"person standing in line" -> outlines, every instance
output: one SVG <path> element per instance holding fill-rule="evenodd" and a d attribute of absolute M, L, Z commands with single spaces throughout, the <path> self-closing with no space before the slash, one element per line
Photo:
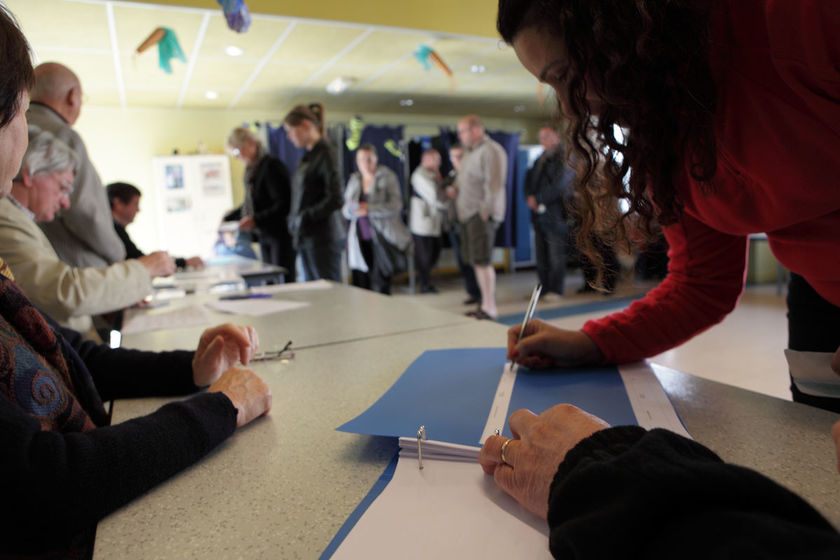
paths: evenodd
<path fill-rule="evenodd" d="M 288 169 L 281 160 L 269 154 L 260 140 L 253 132 L 244 127 L 238 127 L 232 131 L 227 140 L 230 151 L 246 165 L 244 177 L 245 191 L 245 199 L 239 213 L 239 231 L 257 231 L 262 262 L 287 268 L 286 281 L 293 282 L 295 278 L 295 261 L 296 257 L 288 227 L 288 217 L 291 200 L 291 187 Z"/>
<path fill-rule="evenodd" d="M 575 174 L 565 163 L 565 154 L 558 131 L 553 125 L 547 124 L 539 128 L 538 137 L 544 151 L 529 170 L 526 176 L 524 191 L 530 212 L 535 235 L 535 246 L 538 277 L 542 287 L 542 301 L 554 301 L 563 296 L 567 257 L 569 229 L 567 221 L 567 205 L 574 192 L 573 185 Z"/>
<path fill-rule="evenodd" d="M 100 268 L 125 260 L 125 249 L 114 228 L 106 194 L 99 176 L 90 159 L 84 142 L 72 126 L 78 121 L 82 104 L 82 88 L 78 77 L 67 67 L 57 63 L 47 62 L 35 67 L 35 85 L 32 91 L 30 108 L 27 112 L 27 119 L 30 124 L 52 133 L 56 138 L 69 146 L 77 155 L 79 162 L 76 171 L 69 209 L 60 213 L 52 222 L 41 224 L 43 231 L 52 244 L 61 260 L 74 267 L 95 267 Z"/>
<path fill-rule="evenodd" d="M 421 293 L 438 293 L 437 289 L 431 282 L 431 270 L 437 262 L 441 248 L 441 228 L 446 206 L 442 201 L 442 179 L 440 172 L 441 156 L 437 150 L 429 149 L 423 152 L 420 165 L 413 172 L 410 179 L 412 194 L 410 206 L 410 228 L 415 244 L 415 261 L 419 277 Z"/>
<path fill-rule="evenodd" d="M 288 219 L 288 225 L 294 248 L 297 250 L 305 280 L 326 279 L 341 282 L 341 256 L 345 238 L 345 228 L 340 211 L 343 205 L 343 190 L 333 152 L 325 139 L 324 108 L 321 104 L 298 105 L 288 113 L 284 120 L 284 129 L 291 142 L 297 147 L 307 149 L 292 179 L 291 203 Z"/>
<path fill-rule="evenodd" d="M 449 157 L 453 168 L 443 182 L 448 209 L 446 216 L 446 223 L 444 227 L 447 232 L 456 262 L 464 281 L 467 298 L 463 301 L 463 305 L 470 305 L 479 304 L 481 300 L 481 293 L 477 283 L 473 267 L 465 263 L 462 257 L 459 226 L 457 219 L 456 202 L 458 194 L 458 172 L 460 171 L 464 150 L 460 143 L 456 142 L 449 148 Z"/>
<path fill-rule="evenodd" d="M 466 150 L 459 174 L 459 192 L 456 201 L 457 214 L 461 229 L 462 256 L 467 263 L 473 266 L 482 297 L 478 310 L 467 314 L 478 319 L 496 319 L 498 312 L 495 297 L 495 271 L 492 265 L 492 253 L 496 231 L 504 219 L 506 208 L 505 185 L 507 174 L 507 156 L 502 146 L 487 136 L 485 129 L 479 118 L 473 114 L 460 119 L 457 128 L 459 139 Z"/>
<path fill-rule="evenodd" d="M 360 146 L 356 153 L 358 172 L 351 174 L 344 195 L 343 216 L 351 222 L 348 234 L 348 259 L 352 273 L 352 282 L 354 286 L 375 291 L 387 295 L 391 294 L 391 280 L 394 273 L 405 268 L 405 254 L 411 243 L 411 237 L 400 215 L 404 205 L 398 177 L 390 168 L 379 166 L 376 149 L 372 144 L 366 143 Z"/>

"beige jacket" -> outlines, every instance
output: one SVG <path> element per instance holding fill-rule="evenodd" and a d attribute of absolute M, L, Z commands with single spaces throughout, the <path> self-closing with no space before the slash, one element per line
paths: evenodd
<path fill-rule="evenodd" d="M 27 112 L 28 123 L 51 132 L 75 151 L 79 159 L 79 165 L 75 172 L 74 189 L 70 197 L 70 209 L 60 212 L 52 222 L 40 224 L 61 260 L 76 267 L 103 267 L 125 260 L 125 248 L 114 229 L 109 201 L 98 174 L 89 158 L 85 145 L 78 133 L 57 113 L 46 105 L 33 102 Z"/>
<path fill-rule="evenodd" d="M 12 203 L 8 198 L 0 199 L 0 254 L 9 266 L 17 282 L 34 304 L 61 324 L 86 334 L 92 326 L 91 315 L 115 311 L 137 303 L 152 291 L 151 279 L 146 269 L 139 261 L 132 259 L 103 268 L 74 268 L 61 261 L 49 241 L 33 219 Z"/>

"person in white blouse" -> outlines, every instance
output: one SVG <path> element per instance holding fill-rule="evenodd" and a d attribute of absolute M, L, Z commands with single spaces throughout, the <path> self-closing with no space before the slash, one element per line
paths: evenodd
<path fill-rule="evenodd" d="M 428 149 L 422 155 L 421 163 L 411 175 L 412 195 L 410 205 L 410 228 L 415 244 L 415 261 L 418 272 L 421 293 L 435 293 L 438 291 L 431 282 L 431 270 L 437 262 L 441 249 L 441 237 L 444 214 L 447 210 L 440 171 L 441 159 L 440 153 L 433 149 Z"/>

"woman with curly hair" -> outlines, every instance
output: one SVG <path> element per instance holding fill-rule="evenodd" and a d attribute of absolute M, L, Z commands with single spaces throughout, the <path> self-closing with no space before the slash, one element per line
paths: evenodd
<path fill-rule="evenodd" d="M 597 261 L 590 234 L 610 232 L 613 244 L 651 235 L 658 220 L 670 245 L 670 272 L 661 285 L 625 311 L 585 324 L 581 331 L 567 331 L 533 320 L 518 344 L 519 326 L 509 331 L 508 356 L 530 367 L 634 361 L 672 348 L 722 319 L 737 303 L 743 284 L 749 233 L 766 232 L 775 255 L 793 272 L 788 299 L 791 349 L 835 352 L 832 367 L 840 375 L 840 149 L 840 8 L 831 0 L 499 0 L 498 30 L 530 72 L 553 87 L 569 125 L 570 145 L 578 171 L 579 244 Z M 560 405 L 536 415 L 526 410 L 515 411 L 508 422 L 515 438 L 489 437 L 478 460 L 499 486 L 548 523 L 550 548 L 555 558 L 660 558 L 689 557 L 836 558 L 840 549 L 840 533 L 801 499 L 754 471 L 725 463 L 706 447 L 663 429 L 647 431 L 635 426 L 609 427 L 605 422 L 569 405 Z M 791 383 L 795 400 L 840 411 L 840 400 L 808 396 Z M 840 463 L 840 421 L 832 429 Z M 628 211 L 615 215 L 616 199 L 627 201 Z"/>
<path fill-rule="evenodd" d="M 580 243 L 594 259 L 589 231 L 611 232 L 613 244 L 653 233 L 655 220 L 661 224 L 670 247 L 670 272 L 661 285 L 624 311 L 586 323 L 580 331 L 562 331 L 534 321 L 522 343 L 509 345 L 511 354 L 523 364 L 624 363 L 648 357 L 673 348 L 723 319 L 736 305 L 743 288 L 749 233 L 766 232 L 772 252 L 792 273 L 788 298 L 790 349 L 835 352 L 833 368 L 840 375 L 840 150 L 836 149 L 840 138 L 840 11 L 833 1 L 779 2 L 768 0 L 563 0 L 499 0 L 498 30 L 530 72 L 555 89 L 563 115 L 568 119 L 571 150 L 579 168 Z M 792 382 L 793 399 L 840 412 L 840 400 L 806 395 Z M 624 199 L 630 209 L 616 218 L 615 199 Z"/>

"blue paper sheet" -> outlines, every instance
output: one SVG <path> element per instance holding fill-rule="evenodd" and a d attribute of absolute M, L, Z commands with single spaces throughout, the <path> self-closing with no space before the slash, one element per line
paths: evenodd
<path fill-rule="evenodd" d="M 420 424 L 426 427 L 428 439 L 475 446 L 479 443 L 505 362 L 505 348 L 472 348 L 426 351 L 411 364 L 404 373 L 380 399 L 359 416 L 339 427 L 339 431 L 381 436 L 414 437 Z M 509 413 L 525 407 L 537 414 L 559 403 L 573 404 L 615 425 L 638 424 L 619 373 L 616 367 L 556 369 L 530 371 L 520 367 L 511 398 Z M 505 426 L 504 430 L 510 438 L 509 429 Z"/>

